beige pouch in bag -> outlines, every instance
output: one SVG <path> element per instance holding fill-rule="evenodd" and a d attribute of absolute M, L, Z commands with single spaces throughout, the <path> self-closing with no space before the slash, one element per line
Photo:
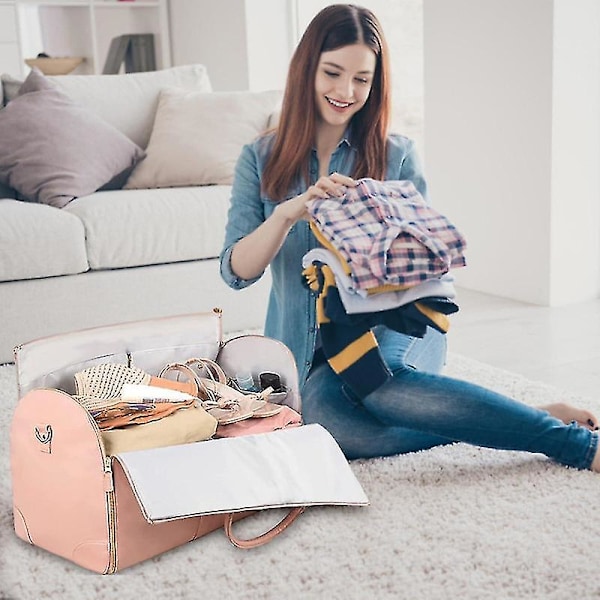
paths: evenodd
<path fill-rule="evenodd" d="M 168 416 L 155 421 L 101 432 L 102 437 L 107 455 L 114 455 L 118 453 L 187 443 L 208 440 L 215 434 L 217 426 L 217 420 L 198 405 L 180 410 Z"/>

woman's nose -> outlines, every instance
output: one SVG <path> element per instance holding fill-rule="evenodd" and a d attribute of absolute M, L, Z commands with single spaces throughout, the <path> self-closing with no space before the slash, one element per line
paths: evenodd
<path fill-rule="evenodd" d="M 340 100 L 349 101 L 353 96 L 353 82 L 351 78 L 338 78 L 338 84 L 336 87 L 336 92 Z"/>

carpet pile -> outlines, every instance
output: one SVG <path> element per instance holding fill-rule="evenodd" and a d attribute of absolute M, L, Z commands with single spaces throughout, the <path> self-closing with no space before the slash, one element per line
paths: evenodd
<path fill-rule="evenodd" d="M 54 599 L 66 600 L 239 599 L 347 599 L 362 598 L 429 599 L 532 598 L 555 599 L 600 597 L 600 584 L 595 566 L 600 562 L 599 475 L 558 466 L 542 456 L 482 449 L 460 444 L 397 457 L 354 461 L 351 466 L 372 502 L 368 508 L 310 508 L 293 526 L 267 546 L 245 552 L 232 547 L 221 530 L 112 576 L 97 575 L 21 541 L 13 533 L 9 462 L 9 423 L 17 398 L 14 366 L 0 367 L 0 523 L 0 598 L 5 600 Z M 534 405 L 565 400 L 600 413 L 600 402 L 565 392 L 457 355 L 450 354 L 446 374 L 473 381 Z M 251 536 L 267 528 L 281 516 L 275 511 L 238 522 L 238 534 Z"/>

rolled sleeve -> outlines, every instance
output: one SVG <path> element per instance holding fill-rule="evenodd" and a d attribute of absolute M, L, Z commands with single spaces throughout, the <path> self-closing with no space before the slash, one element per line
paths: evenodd
<path fill-rule="evenodd" d="M 258 277 L 249 280 L 243 279 L 236 275 L 231 266 L 231 255 L 235 244 L 232 245 L 224 249 L 220 257 L 220 272 L 223 280 L 230 288 L 238 290 L 247 287 L 259 280 L 262 274 Z"/>
<path fill-rule="evenodd" d="M 390 165 L 399 165 L 399 172 L 390 175 L 389 179 L 408 180 L 412 181 L 419 193 L 427 200 L 427 186 L 422 167 L 414 142 L 408 138 L 398 135 L 392 135 L 390 138 Z"/>
<path fill-rule="evenodd" d="M 232 270 L 231 263 L 232 252 L 236 243 L 259 227 L 265 219 L 263 204 L 260 191 L 260 182 L 259 161 L 254 144 L 252 144 L 244 146 L 236 165 L 224 244 L 220 256 L 220 271 L 223 281 L 233 289 L 242 289 L 251 285 L 260 279 L 262 274 L 255 278 L 249 279 L 242 279 Z"/>

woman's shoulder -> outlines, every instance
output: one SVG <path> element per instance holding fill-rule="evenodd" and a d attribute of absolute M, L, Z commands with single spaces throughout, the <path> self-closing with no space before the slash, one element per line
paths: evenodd
<path fill-rule="evenodd" d="M 412 152 L 415 146 L 415 142 L 411 139 L 401 134 L 395 133 L 390 133 L 387 140 L 388 146 L 388 152 L 397 154 L 403 157 Z"/>
<path fill-rule="evenodd" d="M 275 132 L 272 130 L 262 134 L 249 143 L 244 146 L 244 150 L 254 153 L 260 159 L 264 159 L 271 151 L 275 138 Z"/>
<path fill-rule="evenodd" d="M 237 161 L 235 173 L 237 178 L 261 178 L 271 152 L 275 136 L 273 132 L 268 132 L 259 136 L 252 141 L 243 145 Z"/>
<path fill-rule="evenodd" d="M 239 157 L 237 165 L 238 170 L 245 168 L 250 168 L 260 174 L 264 168 L 270 155 L 275 137 L 274 132 L 268 132 L 259 136 L 252 141 L 243 145 Z"/>

